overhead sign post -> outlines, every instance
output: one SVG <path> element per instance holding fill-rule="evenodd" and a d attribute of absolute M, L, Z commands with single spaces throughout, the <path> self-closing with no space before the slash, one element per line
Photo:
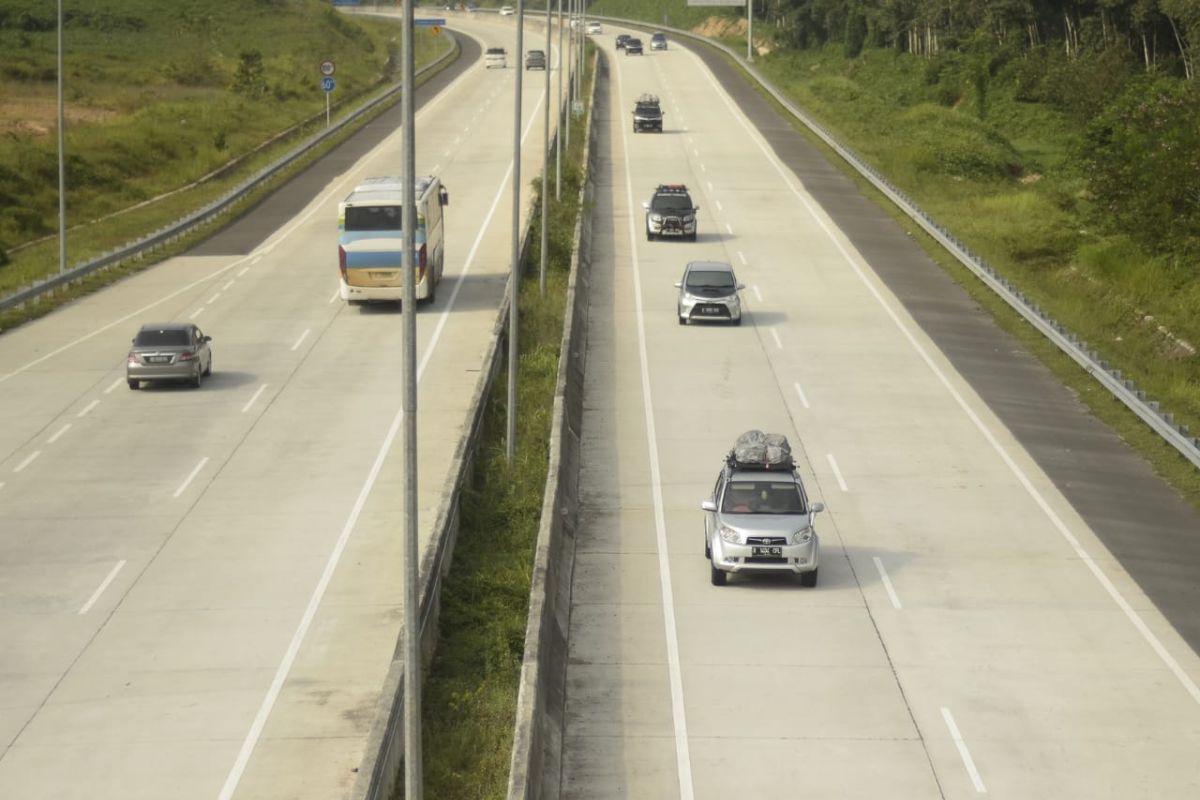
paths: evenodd
<path fill-rule="evenodd" d="M 327 59 L 321 62 L 319 66 L 319 71 L 322 76 L 321 83 L 321 87 L 325 95 L 326 103 L 326 116 L 327 128 L 331 125 L 330 114 L 330 95 L 336 85 L 334 78 L 332 77 L 336 70 L 336 66 L 334 61 Z"/>

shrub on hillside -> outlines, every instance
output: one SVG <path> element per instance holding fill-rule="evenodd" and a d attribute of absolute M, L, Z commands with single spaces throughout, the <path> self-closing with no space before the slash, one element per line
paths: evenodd
<path fill-rule="evenodd" d="M 1147 76 L 1131 82 L 1124 93 L 1088 126 L 1077 154 L 1099 208 L 1106 212 L 1111 226 L 1158 252 L 1174 250 L 1200 254 L 1200 89 L 1190 83 Z"/>
<path fill-rule="evenodd" d="M 903 112 L 898 118 L 897 137 L 906 142 L 903 148 L 908 159 L 920 170 L 974 180 L 997 180 L 1010 178 L 1021 172 L 1019 154 L 1008 141 L 978 119 L 956 111 L 932 104 L 922 104 Z"/>

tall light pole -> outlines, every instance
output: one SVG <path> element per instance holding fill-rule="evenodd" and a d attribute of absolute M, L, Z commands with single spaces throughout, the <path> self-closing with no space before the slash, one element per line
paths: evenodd
<path fill-rule="evenodd" d="M 574 46 L 574 4 L 576 0 L 568 0 L 568 8 L 567 55 L 562 67 L 567 71 L 567 79 L 566 102 L 562 112 L 566 124 L 565 128 L 566 146 L 569 150 L 570 140 L 570 130 L 569 117 L 574 88 L 573 82 Z"/>
<path fill-rule="evenodd" d="M 752 63 L 753 59 L 752 35 L 753 27 L 753 0 L 747 0 L 747 19 L 748 23 L 747 46 L 747 61 Z"/>
<path fill-rule="evenodd" d="M 402 362 L 403 384 L 403 436 L 405 492 L 404 505 L 404 615 L 405 619 L 404 730 L 405 796 L 407 800 L 422 800 L 423 788 L 421 734 L 421 675 L 419 613 L 419 563 L 417 529 L 417 460 L 416 283 L 414 256 L 416 221 L 415 199 L 414 18 L 413 0 L 404 0 L 402 36 L 402 112 L 403 138 L 402 177 L 402 249 L 401 263 L 403 278 L 402 307 L 403 333 Z"/>
<path fill-rule="evenodd" d="M 67 268 L 65 188 L 65 119 L 64 96 L 64 33 L 63 0 L 57 0 L 57 74 L 58 178 L 59 222 L 59 273 L 65 272 Z"/>
<path fill-rule="evenodd" d="M 544 116 L 543 161 L 541 195 L 541 245 L 540 252 L 539 285 L 540 294 L 544 297 L 546 290 L 546 280 L 549 208 L 548 187 L 549 154 L 550 84 L 549 74 L 551 46 L 551 1 L 546 0 L 546 36 L 544 78 Z"/>
<path fill-rule="evenodd" d="M 519 319 L 518 308 L 520 273 L 520 243 L 519 239 L 521 170 L 522 79 L 524 0 L 517 0 L 517 30 L 516 49 L 518 56 L 518 71 L 515 82 L 514 99 L 514 113 L 511 254 L 509 309 L 506 456 L 508 464 L 512 464 L 515 455 L 516 435 L 518 353 L 518 329 Z"/>
<path fill-rule="evenodd" d="M 563 56 L 563 21 L 562 0 L 558 0 L 558 47 L 556 60 L 558 64 L 557 108 L 558 120 L 555 149 L 556 169 L 555 197 L 556 201 L 561 199 L 561 167 L 563 136 L 563 71 L 565 67 L 565 62 Z"/>

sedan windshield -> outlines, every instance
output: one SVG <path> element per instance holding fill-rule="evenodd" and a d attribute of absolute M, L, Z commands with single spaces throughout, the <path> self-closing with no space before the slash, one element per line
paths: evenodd
<path fill-rule="evenodd" d="M 758 481 L 735 481 L 728 484 L 723 497 L 721 511 L 727 513 L 772 514 L 802 514 L 807 512 L 796 484 L 790 482 Z"/>
<path fill-rule="evenodd" d="M 686 283 L 687 289 L 723 289 L 732 290 L 736 284 L 732 273 L 724 270 L 712 270 L 694 269 L 689 272 Z"/>

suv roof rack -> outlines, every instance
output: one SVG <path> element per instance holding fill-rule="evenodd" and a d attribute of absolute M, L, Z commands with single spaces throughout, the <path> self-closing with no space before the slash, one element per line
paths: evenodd
<path fill-rule="evenodd" d="M 795 466 L 790 444 L 783 434 L 770 434 L 757 430 L 750 430 L 740 436 L 726 456 L 726 463 L 730 469 L 794 472 Z"/>
<path fill-rule="evenodd" d="M 659 184 L 655 192 L 662 193 L 686 193 L 688 190 L 685 184 Z"/>

